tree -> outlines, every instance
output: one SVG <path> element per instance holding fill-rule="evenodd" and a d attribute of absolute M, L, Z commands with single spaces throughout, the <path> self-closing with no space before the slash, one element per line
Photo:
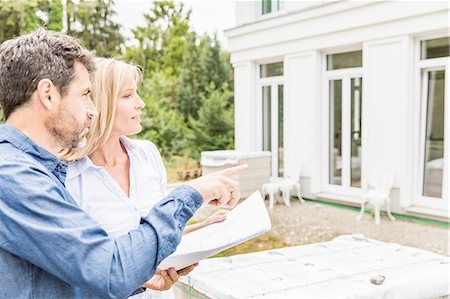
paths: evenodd
<path fill-rule="evenodd" d="M 181 114 L 184 120 L 187 121 L 191 118 L 198 119 L 198 112 L 202 104 L 201 100 L 203 95 L 202 91 L 205 82 L 200 63 L 200 49 L 196 45 L 196 34 L 190 34 L 188 42 L 187 51 L 186 55 L 184 57 L 178 81 L 178 88 L 175 107 Z"/>
<path fill-rule="evenodd" d="M 211 92 L 221 88 L 225 84 L 229 86 L 232 81 L 232 76 L 230 63 L 226 60 L 228 57 L 223 55 L 220 45 L 216 35 L 212 38 L 208 36 L 204 36 L 199 39 L 196 35 L 192 34 L 188 39 L 187 53 L 184 58 L 180 73 L 177 96 L 175 100 L 177 109 L 183 116 L 186 121 L 190 118 L 198 119 L 198 113 L 202 103 L 202 98 L 208 98 Z"/>
<path fill-rule="evenodd" d="M 41 26 L 53 31 L 61 31 L 63 26 L 62 14 L 63 10 L 63 6 L 61 1 L 43 0 L 19 0 L 15 1 L 5 0 L 0 0 L 0 43 L 7 40 L 34 30 Z M 0 123 L 4 123 L 4 117 L 1 107 L 0 110 Z"/>
<path fill-rule="evenodd" d="M 46 27 L 51 30 L 60 31 L 62 28 L 62 16 L 63 6 L 61 1 L 43 0 L 20 0 L 16 1 L 4 0 L 0 0 L 0 43 L 5 40 L 13 38 L 17 36 L 34 30 L 40 26 Z"/>
<path fill-rule="evenodd" d="M 45 22 L 44 27 L 50 30 L 61 32 L 63 28 L 63 5 L 62 1 L 54 0 L 38 0 L 38 13 L 43 20 L 44 18 Z M 34 27 L 29 29 L 34 30 Z"/>
<path fill-rule="evenodd" d="M 145 78 L 139 92 L 146 105 L 143 114 L 143 130 L 139 137 L 151 139 L 159 148 L 166 161 L 175 156 L 186 156 L 190 158 L 198 158 L 201 150 L 231 148 L 233 144 L 233 93 L 229 90 L 232 83 L 232 73 L 229 58 L 222 50 L 216 36 L 199 36 L 189 28 L 190 11 L 185 11 L 183 4 L 175 4 L 172 0 L 155 1 L 149 13 L 145 14 L 146 25 L 133 30 L 138 45 L 127 47 L 125 57 L 137 64 L 143 66 Z"/>
<path fill-rule="evenodd" d="M 114 2 L 111 0 L 105 0 L 87 1 L 81 0 L 76 6 L 71 0 L 67 0 L 67 34 L 77 37 L 84 46 L 94 52 L 97 56 L 106 57 L 116 56 L 122 53 L 123 44 L 125 40 L 120 31 L 121 26 L 113 20 L 115 14 L 114 7 Z"/>
<path fill-rule="evenodd" d="M 221 48 L 220 44 L 217 38 L 217 34 L 214 34 L 213 38 L 206 36 L 201 41 L 202 58 L 200 62 L 203 74 L 203 87 L 206 88 L 213 82 L 216 88 L 221 88 L 224 83 L 230 85 L 232 78 L 229 77 L 230 71 L 229 57 L 223 57 Z"/>
<path fill-rule="evenodd" d="M 132 61 L 140 65 L 146 70 L 150 72 L 164 70 L 167 76 L 177 77 L 179 73 L 181 64 L 185 53 L 187 41 L 186 37 L 189 31 L 189 20 L 191 11 L 186 11 L 182 3 L 176 4 L 173 1 L 165 0 L 163 1 L 155 1 L 150 13 L 144 14 L 146 25 L 133 30 L 134 36 L 138 43 L 138 47 L 131 47 L 127 48 L 126 57 Z"/>
<path fill-rule="evenodd" d="M 229 104 L 230 100 L 233 96 L 232 92 L 228 90 L 228 86 L 224 85 L 223 89 L 214 89 L 214 85 L 212 82 L 210 86 L 209 98 L 203 99 L 203 104 L 199 111 L 199 116 L 198 120 L 191 118 L 189 122 L 193 133 L 189 138 L 193 157 L 199 158 L 201 151 L 224 149 L 229 149 L 234 147 L 234 119 L 233 106 Z"/>
<path fill-rule="evenodd" d="M 160 71 L 147 76 L 144 81 L 140 86 L 138 92 L 145 103 L 141 116 L 142 122 L 142 131 L 138 137 L 150 140 L 156 144 L 162 155 L 167 161 L 174 155 L 179 155 L 186 150 L 187 146 L 185 136 L 189 134 L 189 129 L 179 113 L 175 110 L 171 108 L 171 100 L 176 89 L 176 82 L 164 74 L 164 72 Z"/>

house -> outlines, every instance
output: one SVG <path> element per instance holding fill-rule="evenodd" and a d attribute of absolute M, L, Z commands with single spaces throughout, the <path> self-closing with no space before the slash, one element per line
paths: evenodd
<path fill-rule="evenodd" d="M 397 213 L 449 221 L 449 166 L 450 6 L 448 1 L 299 1 L 263 0 L 263 1 L 236 1 L 236 26 L 226 31 L 235 77 L 235 146 L 237 150 L 268 150 L 272 152 L 272 176 L 288 176 L 293 174 L 301 159 L 303 163 L 301 180 L 303 197 L 359 206 L 361 193 L 367 188 L 370 177 L 382 166 L 391 166 L 395 176 L 394 187 L 391 192 L 391 210 Z"/>

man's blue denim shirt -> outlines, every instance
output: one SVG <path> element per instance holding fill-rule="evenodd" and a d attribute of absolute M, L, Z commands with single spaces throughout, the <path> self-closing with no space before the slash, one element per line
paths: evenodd
<path fill-rule="evenodd" d="M 180 240 L 186 222 L 201 205 L 202 201 L 200 194 L 190 186 L 179 187 L 154 207 L 146 217 L 142 219 L 140 227 L 117 239 L 110 238 L 96 221 L 79 208 L 64 186 L 67 164 L 36 144 L 19 130 L 9 125 L 0 125 L 0 132 L 0 298 L 125 298 L 152 276 L 158 264 L 175 250 Z"/>

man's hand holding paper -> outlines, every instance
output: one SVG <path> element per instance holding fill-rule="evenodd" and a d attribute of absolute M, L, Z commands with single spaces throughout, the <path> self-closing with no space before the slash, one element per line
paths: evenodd
<path fill-rule="evenodd" d="M 194 270 L 198 263 L 194 264 L 177 271 L 175 268 L 170 268 L 166 270 L 162 270 L 158 268 L 153 277 L 141 286 L 144 288 L 147 288 L 158 291 L 165 291 L 170 289 L 178 280 L 180 276 L 185 276 Z"/>
<path fill-rule="evenodd" d="M 159 266 L 162 270 L 172 267 L 180 269 L 240 243 L 250 239 L 270 230 L 271 224 L 269 216 L 260 193 L 257 191 L 227 214 L 227 219 L 222 222 L 216 223 L 203 228 L 183 236 L 183 237 L 175 252 L 163 261 Z"/>

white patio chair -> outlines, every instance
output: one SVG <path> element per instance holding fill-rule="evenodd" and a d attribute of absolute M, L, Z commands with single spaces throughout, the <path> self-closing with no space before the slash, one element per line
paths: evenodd
<path fill-rule="evenodd" d="M 286 206 L 290 207 L 290 201 L 291 191 L 295 190 L 300 201 L 304 203 L 301 193 L 300 177 L 302 166 L 302 162 L 300 162 L 296 172 L 293 176 L 291 176 L 280 178 L 271 178 L 270 182 L 264 184 L 261 188 L 261 193 L 264 198 L 267 193 L 269 196 L 269 208 L 273 208 L 275 203 L 277 194 L 281 191 L 283 200 Z"/>
<path fill-rule="evenodd" d="M 389 218 L 393 221 L 396 219 L 391 215 L 390 206 L 390 191 L 393 185 L 394 175 L 392 169 L 388 167 L 379 167 L 375 172 L 371 179 L 369 181 L 369 190 L 362 195 L 361 205 L 361 209 L 359 215 L 357 216 L 357 220 L 361 219 L 364 213 L 366 203 L 373 206 L 373 210 L 375 217 L 375 222 L 378 226 L 380 223 L 380 210 L 382 205 L 386 203 L 386 210 Z"/>

